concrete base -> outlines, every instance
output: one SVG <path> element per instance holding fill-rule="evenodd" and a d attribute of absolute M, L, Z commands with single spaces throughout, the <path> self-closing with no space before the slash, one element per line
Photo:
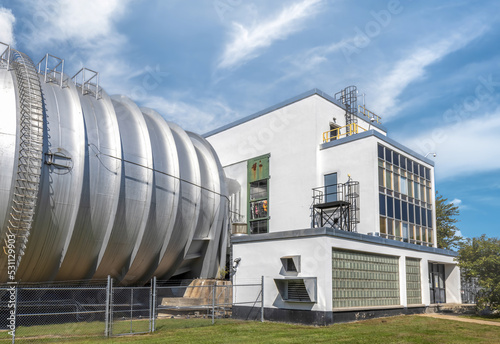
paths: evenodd
<path fill-rule="evenodd" d="M 337 323 L 342 323 L 375 318 L 400 315 L 417 314 L 425 313 L 427 307 L 423 306 L 411 307 L 377 308 L 369 309 L 343 310 L 326 312 L 316 311 L 267 308 L 264 309 L 264 320 L 289 323 L 294 323 L 321 326 L 325 326 Z M 261 320 L 261 309 L 257 307 L 233 306 L 232 317 L 236 319 L 249 320 Z"/>

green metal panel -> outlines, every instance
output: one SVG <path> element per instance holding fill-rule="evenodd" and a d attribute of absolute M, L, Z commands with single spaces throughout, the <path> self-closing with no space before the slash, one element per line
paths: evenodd
<path fill-rule="evenodd" d="M 334 249 L 332 249 L 332 294 L 333 308 L 397 305 L 400 305 L 399 278 L 399 257 L 380 255 L 362 252 Z"/>
<path fill-rule="evenodd" d="M 407 296 L 407 304 L 422 304 L 421 289 L 421 282 L 420 263 L 420 259 L 412 258 L 406 258 L 406 274 Z"/>
<path fill-rule="evenodd" d="M 248 183 L 255 181 L 269 178 L 269 155 L 259 157 L 248 160 Z"/>

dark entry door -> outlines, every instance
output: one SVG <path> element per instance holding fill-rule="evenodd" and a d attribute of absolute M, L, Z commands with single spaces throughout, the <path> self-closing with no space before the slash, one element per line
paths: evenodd
<path fill-rule="evenodd" d="M 446 303 L 445 280 L 445 268 L 444 264 L 429 263 L 429 274 L 430 296 L 430 300 L 431 304 L 436 303 Z"/>

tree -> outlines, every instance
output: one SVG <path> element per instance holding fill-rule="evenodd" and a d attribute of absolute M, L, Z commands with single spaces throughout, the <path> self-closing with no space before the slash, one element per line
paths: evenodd
<path fill-rule="evenodd" d="M 500 310 L 500 239 L 496 238 L 487 238 L 484 234 L 480 237 L 471 239 L 469 238 L 464 242 L 462 242 L 457 258 L 461 269 L 462 275 L 467 281 L 473 278 L 477 278 L 478 284 L 481 289 L 477 299 L 477 305 L 479 310 L 488 307 L 492 310 Z"/>
<path fill-rule="evenodd" d="M 458 249 L 459 246 L 463 239 L 461 236 L 457 235 L 458 228 L 454 225 L 459 221 L 456 217 L 459 216 L 459 208 L 446 198 L 436 192 L 436 216 L 437 238 L 437 247 L 445 249 Z"/>

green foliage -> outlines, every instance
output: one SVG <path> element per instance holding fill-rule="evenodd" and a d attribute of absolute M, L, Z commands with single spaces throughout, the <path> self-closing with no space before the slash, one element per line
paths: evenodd
<path fill-rule="evenodd" d="M 457 249 L 462 241 L 462 237 L 457 235 L 458 228 L 454 225 L 460 220 L 456 219 L 459 215 L 459 208 L 441 195 L 436 192 L 436 216 L 437 238 L 437 247 L 445 249 Z"/>
<path fill-rule="evenodd" d="M 482 288 L 477 302 L 478 308 L 481 309 L 488 307 L 492 310 L 500 311 L 500 239 L 496 238 L 488 238 L 484 235 L 478 238 L 468 239 L 461 244 L 458 256 L 459 265 L 462 271 L 463 277 L 467 279 L 474 278 L 478 278 L 478 285 Z"/>

